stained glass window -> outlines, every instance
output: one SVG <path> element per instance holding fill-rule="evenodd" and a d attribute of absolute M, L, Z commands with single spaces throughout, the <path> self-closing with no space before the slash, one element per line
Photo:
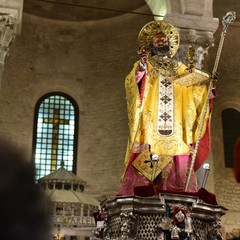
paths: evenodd
<path fill-rule="evenodd" d="M 222 116 L 223 134 L 224 148 L 225 168 L 232 168 L 233 166 L 233 152 L 234 146 L 239 136 L 240 138 L 240 112 L 232 108 L 223 109 Z"/>
<path fill-rule="evenodd" d="M 62 162 L 64 163 L 64 167 L 69 171 L 75 172 L 76 166 L 77 139 L 78 121 L 78 106 L 72 98 L 62 93 L 52 93 L 42 97 L 36 105 L 35 112 L 35 126 L 33 144 L 34 144 L 33 148 L 34 150 L 33 154 L 36 170 L 36 180 L 60 168 Z"/>

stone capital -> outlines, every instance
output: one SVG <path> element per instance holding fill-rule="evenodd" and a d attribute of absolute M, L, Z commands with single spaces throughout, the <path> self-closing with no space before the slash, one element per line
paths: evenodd
<path fill-rule="evenodd" d="M 204 59 L 208 54 L 208 52 L 209 48 L 214 46 L 214 39 L 213 32 L 190 29 L 184 29 L 186 28 L 179 29 L 178 27 L 178 30 L 180 34 L 180 47 L 178 52 L 176 58 L 186 64 L 189 64 L 187 63 L 187 59 L 186 57 L 189 45 L 193 46 L 195 50 L 195 59 L 194 63 L 196 68 L 202 69 L 203 66 L 202 63 Z"/>
<path fill-rule="evenodd" d="M 208 53 L 208 49 L 214 45 L 214 38 L 213 34 L 217 29 L 219 25 L 219 20 L 213 17 L 212 6 L 214 0 L 183 0 L 179 1 L 171 0 L 167 0 L 167 11 L 164 19 L 174 25 L 178 30 L 180 34 L 181 39 L 180 48 L 176 57 L 185 63 L 186 59 L 186 55 L 189 45 L 192 45 L 195 49 L 196 52 L 195 57 L 195 67 L 202 69 L 202 62 L 204 58 Z"/>
<path fill-rule="evenodd" d="M 14 19 L 15 17 L 15 23 L 16 25 L 15 30 L 16 34 L 18 34 L 19 35 L 21 31 L 22 19 L 23 4 L 23 0 L 1 0 L 0 3 L 0 16 L 3 15 L 8 15 L 13 17 Z"/>
<path fill-rule="evenodd" d="M 0 87 L 1 89 L 2 75 L 4 67 L 4 63 L 5 59 L 8 54 L 9 50 L 9 47 L 11 43 L 15 38 L 15 36 L 21 32 L 22 13 L 23 7 L 23 0 L 1 0 L 0 3 Z"/>
<path fill-rule="evenodd" d="M 15 30 L 16 26 L 16 19 L 10 15 L 0 15 L 0 64 L 4 65 L 5 58 L 8 54 L 9 51 L 9 47 L 11 43 L 15 38 L 16 32 Z"/>

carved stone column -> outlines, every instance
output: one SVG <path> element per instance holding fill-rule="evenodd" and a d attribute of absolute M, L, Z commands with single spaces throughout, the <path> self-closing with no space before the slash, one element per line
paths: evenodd
<path fill-rule="evenodd" d="M 15 38 L 15 34 L 16 20 L 15 18 L 9 15 L 3 15 L 1 16 L 0 17 L 0 63 L 3 64 L 4 64 L 5 57 L 6 57 L 9 51 L 9 47 L 11 43 Z"/>
<path fill-rule="evenodd" d="M 10 15 L 0 15 L 0 88 L 1 86 L 2 74 L 3 72 L 5 59 L 8 54 L 9 50 L 9 47 L 11 43 L 15 38 L 15 31 L 16 23 L 16 19 Z"/>
<path fill-rule="evenodd" d="M 17 34 L 20 34 L 21 30 L 22 13 L 23 5 L 23 0 L 1 0 L 0 5 L 0 87 L 1 89 L 2 75 L 6 56 L 9 54 L 9 47 L 15 38 Z"/>
<path fill-rule="evenodd" d="M 202 68 L 202 62 L 204 58 L 208 53 L 208 49 L 214 45 L 214 39 L 213 35 L 218 27 L 218 19 L 213 18 L 212 8 L 212 4 L 213 0 L 183 0 L 179 1 L 173 0 L 168 0 L 167 5 L 167 11 L 164 19 L 172 24 L 178 28 L 181 38 L 181 43 L 180 50 L 177 56 L 178 59 L 186 63 L 186 52 L 190 44 L 193 45 L 196 51 L 196 55 L 195 64 L 197 68 Z"/>
<path fill-rule="evenodd" d="M 180 48 L 176 57 L 184 63 L 188 64 L 186 57 L 187 50 L 190 43 L 194 48 L 196 52 L 195 57 L 195 67 L 206 70 L 210 71 L 207 65 L 203 67 L 203 62 L 204 58 L 207 58 L 209 48 L 214 46 L 214 37 L 213 35 L 217 29 L 219 25 L 219 20 L 213 17 L 213 0 L 183 0 L 179 1 L 173 0 L 163 0 L 167 2 L 167 8 L 166 13 L 164 19 L 172 24 L 178 28 L 180 34 L 181 40 Z M 204 170 L 202 166 L 197 172 L 199 186 L 201 186 L 202 181 L 204 177 Z M 213 160 L 211 154 L 207 161 L 211 167 Z M 214 182 L 213 175 L 209 179 L 210 182 Z"/>

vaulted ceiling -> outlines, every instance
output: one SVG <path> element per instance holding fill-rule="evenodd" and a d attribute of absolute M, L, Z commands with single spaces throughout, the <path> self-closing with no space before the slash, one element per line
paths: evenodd
<path fill-rule="evenodd" d="M 126 12 L 138 11 L 142 6 L 146 5 L 145 0 L 122 0 L 118 1 L 114 0 L 24 0 L 24 9 L 23 11 L 30 14 L 52 19 L 70 21 L 85 21 L 103 19 L 109 18 L 123 14 Z"/>

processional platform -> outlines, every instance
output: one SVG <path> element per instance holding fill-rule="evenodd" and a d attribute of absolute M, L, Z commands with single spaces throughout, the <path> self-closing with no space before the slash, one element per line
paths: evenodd
<path fill-rule="evenodd" d="M 142 197 L 134 195 L 128 196 L 117 196 L 111 199 L 107 199 L 101 203 L 101 219 L 99 219 L 95 233 L 95 236 L 99 239 L 128 240 L 126 239 L 151 240 L 168 240 L 172 239 L 187 240 L 218 240 L 223 239 L 221 232 L 221 225 L 220 218 L 226 213 L 227 209 L 221 206 L 217 205 L 211 197 L 203 200 L 201 196 L 194 196 L 186 194 L 160 193 L 158 195 L 147 197 Z"/>

